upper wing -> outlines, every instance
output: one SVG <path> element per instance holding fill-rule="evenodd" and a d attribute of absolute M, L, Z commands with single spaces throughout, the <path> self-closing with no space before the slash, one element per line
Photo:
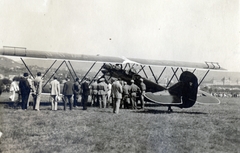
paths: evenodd
<path fill-rule="evenodd" d="M 222 70 L 224 69 L 220 67 L 218 63 L 209 62 L 203 63 L 188 62 L 178 61 L 157 60 L 142 59 L 134 58 L 116 57 L 110 56 L 92 55 L 78 54 L 66 53 L 58 52 L 38 51 L 21 49 L 11 48 L 2 48 L 4 49 L 0 49 L 0 55 L 11 56 L 15 56 L 26 57 L 35 58 L 56 59 L 68 60 L 89 61 L 105 62 L 114 63 L 125 64 L 129 62 L 131 62 L 143 65 L 156 66 L 161 66 L 182 67 L 193 68 L 206 69 L 217 69 Z"/>
<path fill-rule="evenodd" d="M 143 65 L 147 65 L 162 66 L 179 67 L 184 68 L 182 67 L 191 68 L 208 69 L 214 69 L 221 70 L 225 70 L 224 68 L 220 67 L 220 65 L 216 62 L 208 62 L 202 63 L 192 62 L 176 61 L 160 60 L 155 60 L 143 59 L 133 58 L 129 58 L 129 60 L 134 61 L 137 63 L 141 63 Z"/>
<path fill-rule="evenodd" d="M 0 49 L 0 55 L 10 56 L 14 56 L 27 57 L 34 58 L 53 59 L 71 60 L 86 61 L 94 61 L 103 62 L 118 63 L 122 63 L 124 60 L 122 58 L 118 57 L 102 56 L 98 55 L 94 55 L 76 54 L 67 53 L 57 52 L 39 51 L 30 50 L 26 50 L 20 49 L 22 50 L 17 50 L 10 48 L 6 48 L 8 49 L 2 48 L 4 49 Z"/>

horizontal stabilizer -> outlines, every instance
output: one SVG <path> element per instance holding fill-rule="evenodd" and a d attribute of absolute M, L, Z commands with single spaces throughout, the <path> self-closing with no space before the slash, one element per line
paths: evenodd
<path fill-rule="evenodd" d="M 201 90 L 198 91 L 197 99 L 197 103 L 204 104 L 220 104 L 220 100 L 217 98 L 208 93 Z"/>
<path fill-rule="evenodd" d="M 148 93 L 144 93 L 146 94 L 144 95 L 147 100 L 151 102 L 163 105 L 172 106 L 177 106 L 182 104 L 180 98 L 176 97 L 178 96 L 173 96 L 169 94 L 161 94 L 157 93 L 155 94 L 150 92 L 146 92 Z"/>

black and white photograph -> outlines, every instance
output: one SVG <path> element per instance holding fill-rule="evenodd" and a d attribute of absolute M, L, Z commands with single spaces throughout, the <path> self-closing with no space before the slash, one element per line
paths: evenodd
<path fill-rule="evenodd" d="M 0 153 L 205 153 L 240 153 L 240 21 L 240 0 L 180 0 L 35 0 L 0 0 L 0 133 Z"/>

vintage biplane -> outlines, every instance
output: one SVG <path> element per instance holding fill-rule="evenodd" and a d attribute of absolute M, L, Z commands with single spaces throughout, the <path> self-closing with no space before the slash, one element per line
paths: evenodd
<path fill-rule="evenodd" d="M 168 61 L 164 60 L 154 60 L 131 58 L 94 55 L 75 54 L 69 53 L 56 52 L 38 51 L 28 50 L 25 48 L 4 46 L 3 49 L 0 49 L 0 55 L 5 56 L 13 56 L 20 57 L 23 63 L 26 67 L 30 74 L 34 77 L 33 75 L 24 61 L 24 58 L 33 58 L 51 60 L 55 60 L 43 76 L 45 76 L 57 61 L 61 61 L 61 63 L 54 73 L 57 73 L 57 70 L 65 63 L 73 78 L 78 77 L 71 63 L 73 61 L 88 62 L 92 62 L 92 65 L 83 77 L 82 80 L 85 78 L 92 69 L 96 63 L 101 63 L 101 66 L 96 74 L 92 79 L 92 80 L 98 77 L 100 72 L 102 72 L 102 77 L 108 79 L 112 77 L 115 78 L 120 78 L 124 81 L 129 82 L 133 79 L 138 86 L 140 83 L 140 78 L 142 78 L 146 86 L 146 92 L 145 97 L 146 101 L 154 103 L 163 106 L 167 106 L 169 112 L 172 112 L 172 106 L 182 108 L 190 108 L 197 102 L 204 104 L 219 104 L 220 102 L 217 98 L 210 95 L 210 94 L 203 91 L 199 90 L 200 85 L 210 71 L 211 70 L 225 70 L 216 62 L 195 63 L 189 62 Z M 170 68 L 172 75 L 164 85 L 159 84 L 161 77 L 167 68 Z M 204 76 L 199 80 L 194 73 L 197 69 L 204 70 Z M 157 77 L 152 67 L 156 66 L 162 67 L 161 74 Z M 153 79 L 150 78 L 146 71 L 147 68 L 149 72 L 152 75 Z M 172 84 L 173 79 L 177 80 L 177 83 Z M 55 75 L 53 74 L 46 83 L 45 86 L 51 78 Z M 180 76 L 176 75 L 180 72 Z M 141 76 L 140 72 L 143 73 Z"/>

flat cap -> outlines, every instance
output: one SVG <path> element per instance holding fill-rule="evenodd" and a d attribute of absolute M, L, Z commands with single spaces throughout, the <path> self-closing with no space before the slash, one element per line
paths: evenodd
<path fill-rule="evenodd" d="M 28 75 L 28 73 L 26 72 L 22 75 L 25 77 L 29 76 Z"/>

